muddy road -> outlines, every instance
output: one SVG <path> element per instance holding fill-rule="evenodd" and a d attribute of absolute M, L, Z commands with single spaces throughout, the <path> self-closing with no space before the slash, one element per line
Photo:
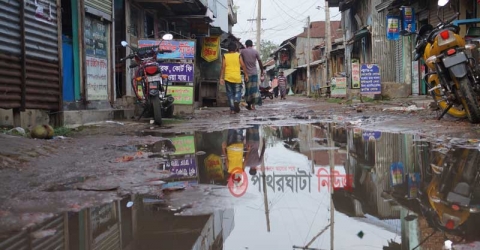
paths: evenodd
<path fill-rule="evenodd" d="M 452 178 L 443 181 L 447 195 L 462 179 L 470 187 L 468 206 L 480 205 L 479 179 L 475 178 L 480 162 L 480 127 L 461 120 L 446 117 L 437 122 L 438 111 L 429 109 L 429 101 L 422 98 L 352 104 L 290 96 L 286 100 L 268 100 L 255 111 L 242 110 L 239 114 L 229 115 L 227 108 L 203 108 L 191 116 L 167 121 L 163 127 L 151 125 L 148 119 L 107 122 L 74 129 L 68 136 L 49 140 L 37 140 L 4 134 L 0 135 L 0 249 L 209 249 L 289 249 L 293 246 L 328 249 L 333 229 L 334 249 L 376 249 L 389 246 L 396 250 L 402 244 L 411 250 L 436 230 L 448 231 L 446 235 L 457 246 L 480 239 L 480 231 L 471 225 L 480 222 L 474 213 L 468 213 L 449 231 L 434 218 L 442 218 L 443 214 L 437 214 L 427 190 L 434 181 L 431 165 L 448 164 Z M 421 249 L 439 249 L 445 242 L 444 234 L 440 233 L 423 242 Z M 330 192 L 330 173 L 334 173 L 333 196 Z M 245 171 L 237 173 L 233 167 L 236 163 Z M 469 172 L 472 178 L 462 177 L 462 172 Z M 406 238 L 406 234 L 419 236 Z"/>

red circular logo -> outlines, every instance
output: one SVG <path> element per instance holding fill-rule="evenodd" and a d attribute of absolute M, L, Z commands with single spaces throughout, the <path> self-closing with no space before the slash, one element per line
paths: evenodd
<path fill-rule="evenodd" d="M 228 180 L 228 188 L 230 192 L 234 197 L 238 197 L 242 196 L 246 193 L 248 185 L 248 178 L 246 172 L 241 169 L 238 168 L 233 170 Z"/>

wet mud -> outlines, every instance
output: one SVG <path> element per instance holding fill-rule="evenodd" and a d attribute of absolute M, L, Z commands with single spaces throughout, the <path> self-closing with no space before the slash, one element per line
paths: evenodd
<path fill-rule="evenodd" d="M 16 140 L 8 154 L 22 156 L 21 149 L 43 154 L 31 154 L 20 167 L 14 157 L 1 171 L 0 193 L 0 249 L 84 249 L 88 246 L 97 249 L 154 249 L 203 249 L 301 249 L 329 249 L 332 239 L 335 249 L 412 249 L 419 245 L 423 249 L 440 249 L 448 239 L 456 247 L 480 241 L 480 230 L 475 227 L 480 221 L 480 144 L 477 127 L 450 118 L 434 124 L 434 115 L 426 111 L 399 113 L 379 113 L 382 107 L 363 105 L 360 113 L 355 106 L 331 107 L 290 102 L 281 106 L 266 106 L 264 113 L 243 111 L 237 116 L 226 115 L 221 109 L 209 110 L 181 123 L 161 128 L 150 125 L 148 121 L 98 125 L 87 128 L 64 140 L 40 141 L 22 138 Z"/>

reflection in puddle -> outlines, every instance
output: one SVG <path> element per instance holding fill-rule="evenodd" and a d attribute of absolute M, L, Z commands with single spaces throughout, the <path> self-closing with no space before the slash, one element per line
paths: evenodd
<path fill-rule="evenodd" d="M 119 201 L 74 213 L 66 213 L 25 231 L 9 234 L 0 239 L 0 249 L 27 244 L 36 249 L 64 248 L 67 243 L 70 249 L 84 249 L 88 246 L 98 249 L 290 249 L 294 246 L 313 249 L 330 249 L 331 239 L 335 249 L 411 249 L 441 249 L 447 239 L 452 241 L 453 247 L 480 239 L 480 231 L 474 227 L 479 223 L 480 201 L 480 151 L 467 140 L 437 140 L 420 136 L 343 127 L 339 124 L 307 124 L 294 126 L 275 126 L 253 125 L 248 128 L 170 136 L 151 145 L 136 146 L 135 150 L 152 152 L 162 159 L 158 168 L 172 172 L 171 178 L 158 187 L 158 193 L 150 195 L 131 195 Z M 54 187 L 51 191 L 62 191 Z"/>

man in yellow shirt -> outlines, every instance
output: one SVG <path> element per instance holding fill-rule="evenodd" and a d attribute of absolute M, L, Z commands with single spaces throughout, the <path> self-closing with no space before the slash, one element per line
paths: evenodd
<path fill-rule="evenodd" d="M 242 173 L 245 165 L 244 162 L 244 149 L 245 145 L 244 140 L 243 129 L 229 129 L 228 132 L 227 141 L 222 144 L 223 155 L 226 157 L 226 165 L 228 176 L 234 172 L 238 172 L 239 169 Z M 250 150 L 250 146 L 247 146 L 246 158 L 248 158 Z"/>
<path fill-rule="evenodd" d="M 228 46 L 228 53 L 224 54 L 223 59 L 220 77 L 220 85 L 226 85 L 226 91 L 230 108 L 230 114 L 234 114 L 240 111 L 239 105 L 241 98 L 242 94 L 242 90 L 241 67 L 245 73 L 246 71 L 247 73 L 245 65 L 240 55 L 237 51 L 237 47 L 235 43 L 231 42 Z M 245 81 L 248 82 L 248 75 L 245 75 Z"/>

